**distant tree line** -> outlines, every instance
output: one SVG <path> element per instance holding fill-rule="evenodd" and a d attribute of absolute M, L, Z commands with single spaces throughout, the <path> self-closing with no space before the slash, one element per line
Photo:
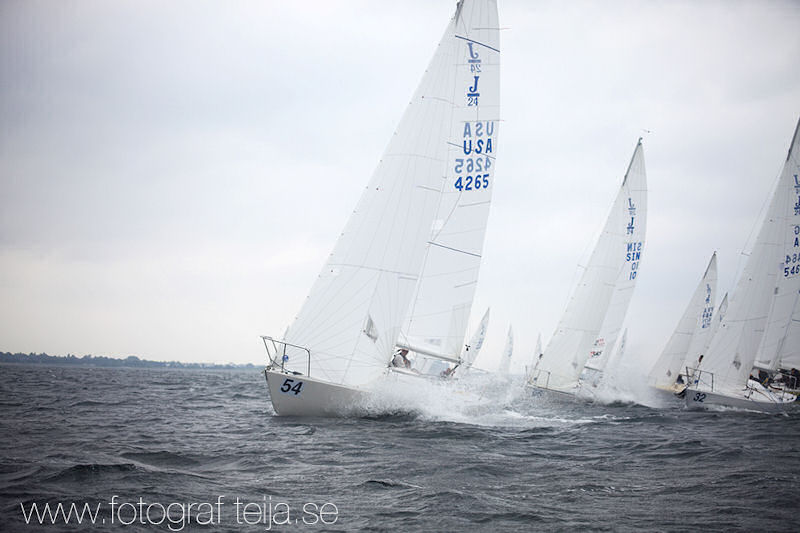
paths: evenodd
<path fill-rule="evenodd" d="M 207 369 L 254 369 L 258 366 L 251 364 L 221 364 L 170 362 L 143 360 L 136 356 L 129 356 L 125 358 L 115 358 L 103 356 L 84 355 L 80 357 L 70 354 L 63 356 L 54 356 L 43 353 L 20 353 L 0 352 L 0 363 L 36 364 L 45 365 L 66 365 L 106 367 L 153 368 Z"/>

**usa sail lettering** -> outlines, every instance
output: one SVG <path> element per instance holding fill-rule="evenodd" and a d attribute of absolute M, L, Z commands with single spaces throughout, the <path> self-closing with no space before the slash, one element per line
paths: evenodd
<path fill-rule="evenodd" d="M 637 274 L 639 262 L 641 257 L 642 246 L 642 242 L 631 242 L 627 244 L 626 262 L 631 262 L 631 268 L 629 276 L 629 280 L 634 280 Z"/>
<path fill-rule="evenodd" d="M 465 122 L 462 137 L 463 157 L 455 159 L 454 171 L 456 175 L 454 186 L 460 192 L 484 189 L 489 187 L 491 174 L 489 170 L 492 165 L 493 150 L 494 146 L 492 137 L 495 127 L 494 121 L 478 121 L 476 122 Z"/>

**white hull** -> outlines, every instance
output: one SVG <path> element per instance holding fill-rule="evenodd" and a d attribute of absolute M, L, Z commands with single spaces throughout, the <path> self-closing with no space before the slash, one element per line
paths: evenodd
<path fill-rule="evenodd" d="M 765 390 L 754 388 L 745 390 L 738 394 L 726 394 L 693 389 L 686 389 L 685 400 L 687 408 L 695 410 L 706 409 L 711 406 L 726 407 L 771 413 L 782 412 L 789 406 L 795 404 L 794 400 L 790 397 L 782 397 Z"/>
<path fill-rule="evenodd" d="M 306 416 L 339 417 L 358 416 L 366 413 L 366 405 L 371 395 L 369 391 L 326 382 L 305 376 L 286 373 L 270 370 L 264 370 L 271 400 L 276 414 L 283 416 Z"/>

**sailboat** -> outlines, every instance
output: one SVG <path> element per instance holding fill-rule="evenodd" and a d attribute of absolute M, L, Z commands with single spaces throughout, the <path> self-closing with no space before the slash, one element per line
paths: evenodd
<path fill-rule="evenodd" d="M 658 359 L 650 370 L 649 377 L 652 386 L 660 390 L 675 393 L 681 392 L 686 386 L 689 377 L 685 374 L 681 376 L 687 367 L 695 367 L 700 356 L 705 354 L 712 337 L 710 335 L 713 324 L 717 275 L 717 257 L 715 252 L 712 256 L 703 275 L 694 292 L 677 326 Z"/>
<path fill-rule="evenodd" d="M 602 331 L 608 338 L 609 343 L 604 343 L 604 351 L 611 348 L 621 328 L 638 272 L 644 246 L 646 203 L 646 177 L 641 137 L 636 146 L 621 186 L 602 232 L 579 282 L 553 336 L 548 344 L 530 381 L 536 388 L 571 394 L 575 393 L 584 366 L 594 350 Z"/>
<path fill-rule="evenodd" d="M 263 336 L 269 359 L 265 374 L 273 407 L 278 415 L 319 415 L 342 416 L 362 413 L 365 402 L 383 385 L 403 325 L 414 312 L 410 307 L 415 294 L 425 293 L 436 299 L 435 290 L 420 288 L 439 271 L 434 268 L 440 249 L 460 255 L 481 255 L 441 228 L 447 227 L 447 216 L 467 217 L 488 208 L 488 196 L 493 188 L 499 119 L 499 33 L 496 0 L 461 0 L 411 101 L 378 166 L 298 314 L 282 339 Z M 453 338 L 446 329 L 435 332 L 448 342 Z"/>
<path fill-rule="evenodd" d="M 726 314 L 720 325 L 702 362 L 693 371 L 693 376 L 685 397 L 688 408 L 705 408 L 711 405 L 743 408 L 761 411 L 778 411 L 797 398 L 793 395 L 778 393 L 756 380 L 749 379 L 754 367 L 768 369 L 800 355 L 800 246 L 800 125 L 798 121 L 787 157 L 756 239 L 741 276 L 731 297 Z"/>

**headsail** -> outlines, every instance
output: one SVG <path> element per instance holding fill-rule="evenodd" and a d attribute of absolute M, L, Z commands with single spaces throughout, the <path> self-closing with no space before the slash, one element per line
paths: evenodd
<path fill-rule="evenodd" d="M 481 253 L 448 235 L 433 236 L 444 204 L 456 209 L 478 195 L 482 202 L 494 183 L 493 164 L 486 168 L 485 161 L 495 154 L 499 97 L 499 43 L 496 1 L 490 0 L 461 0 L 457 9 L 417 90 L 379 164 L 285 339 L 289 343 L 309 348 L 311 354 L 310 375 L 336 384 L 363 385 L 378 377 L 387 366 L 420 277 L 431 243 L 469 253 Z M 306 371 L 307 353 L 289 345 L 287 368 L 299 371 Z M 478 157 L 482 162 L 480 174 L 475 167 Z M 465 159 L 474 161 L 468 172 Z"/>
<path fill-rule="evenodd" d="M 536 378 L 536 386 L 571 392 L 577 386 L 580 373 L 600 332 L 620 280 L 635 281 L 644 245 L 636 230 L 644 222 L 640 218 L 641 211 L 646 205 L 646 177 L 641 138 L 635 149 L 624 179 L 603 230 L 593 251 L 588 264 L 560 322 L 541 359 Z M 620 296 L 620 304 L 625 299 Z"/>

